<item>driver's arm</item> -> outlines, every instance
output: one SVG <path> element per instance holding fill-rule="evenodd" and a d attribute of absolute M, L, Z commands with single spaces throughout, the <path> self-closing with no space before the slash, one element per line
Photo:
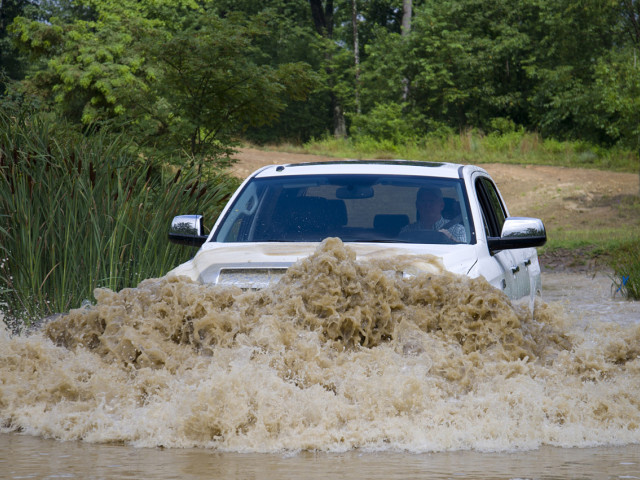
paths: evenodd
<path fill-rule="evenodd" d="M 457 243 L 467 243 L 466 236 L 466 232 L 464 228 L 461 224 L 456 224 L 447 229 L 442 229 L 438 230 L 446 236 L 453 241 Z"/>

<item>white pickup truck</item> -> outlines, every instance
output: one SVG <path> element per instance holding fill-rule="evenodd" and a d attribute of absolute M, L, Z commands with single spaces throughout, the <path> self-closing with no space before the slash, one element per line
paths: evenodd
<path fill-rule="evenodd" d="M 437 256 L 448 271 L 473 277 L 482 276 L 513 299 L 533 299 L 540 290 L 540 269 L 535 248 L 546 242 L 545 226 L 538 218 L 510 217 L 504 201 L 489 174 L 477 166 L 393 160 L 389 161 L 347 161 L 270 166 L 257 170 L 245 180 L 223 211 L 209 234 L 205 236 L 201 215 L 181 215 L 174 218 L 169 233 L 170 240 L 182 244 L 201 246 L 194 258 L 172 270 L 169 274 L 184 275 L 202 283 L 233 284 L 249 290 L 262 288 L 279 279 L 290 265 L 314 252 L 322 240 L 328 237 L 338 237 L 362 258 L 398 255 Z"/>

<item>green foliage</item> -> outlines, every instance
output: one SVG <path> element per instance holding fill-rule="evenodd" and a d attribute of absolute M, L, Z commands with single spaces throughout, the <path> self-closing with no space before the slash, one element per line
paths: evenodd
<path fill-rule="evenodd" d="M 246 18 L 259 16 L 269 34 L 254 37 L 254 44 L 262 54 L 262 59 L 273 68 L 279 68 L 281 64 L 303 62 L 311 67 L 310 73 L 313 77 L 314 87 L 302 101 L 288 101 L 285 107 L 270 124 L 247 126 L 243 133 L 243 137 L 255 143 L 275 143 L 285 141 L 303 142 L 314 136 L 320 136 L 331 127 L 330 95 L 326 85 L 325 57 L 326 41 L 317 35 L 312 26 L 308 2 L 294 2 L 287 0 L 270 0 L 261 2 L 249 1 L 224 0 L 215 2 L 217 11 L 236 12 Z"/>
<path fill-rule="evenodd" d="M 614 51 L 598 60 L 595 70 L 595 89 L 597 93 L 596 102 L 589 117 L 594 126 L 605 133 L 613 141 L 631 147 L 640 148 L 640 59 L 637 58 L 638 52 L 634 50 L 628 49 L 623 51 Z"/>
<path fill-rule="evenodd" d="M 28 53 L 33 60 L 46 59 L 46 66 L 31 74 L 23 84 L 23 88 L 53 102 L 67 118 L 74 122 L 88 124 L 120 117 L 142 100 L 144 92 L 149 91 L 149 83 L 157 75 L 136 44 L 133 32 L 141 34 L 153 28 L 153 23 L 143 18 L 127 16 L 103 15 L 99 20 L 91 21 L 75 20 L 70 25 L 57 18 L 51 18 L 49 23 L 18 18 L 14 21 L 12 29 L 21 48 Z"/>
<path fill-rule="evenodd" d="M 53 17 L 82 18 L 87 18 L 92 14 L 90 9 L 78 4 L 73 0 L 1 0 L 0 5 L 0 72 L 4 74 L 6 78 L 0 78 L 0 97 L 4 91 L 6 79 L 16 80 L 21 79 L 30 67 L 30 62 L 22 57 L 11 41 L 8 28 L 16 17 L 21 17 L 36 20 L 41 20 Z"/>
<path fill-rule="evenodd" d="M 623 32 L 623 17 L 619 14 L 617 2 L 596 0 L 576 1 L 552 0 L 541 4 L 536 22 L 531 26 L 532 38 L 538 45 L 526 63 L 525 69 L 528 77 L 533 80 L 533 87 L 529 94 L 531 117 L 536 128 L 544 135 L 565 138 L 578 138 L 597 143 L 613 143 L 614 139 L 608 136 L 595 115 L 595 110 L 601 99 L 599 88 L 595 80 L 595 68 L 599 58 L 607 56 L 616 45 L 621 46 L 628 42 L 628 38 Z"/>
<path fill-rule="evenodd" d="M 253 38 L 269 34 L 261 23 L 247 23 L 234 14 L 223 18 L 205 12 L 186 16 L 182 29 L 164 41 L 150 42 L 149 52 L 163 73 L 153 89 L 157 97 L 149 117 L 158 124 L 147 140 L 167 151 L 186 151 L 193 158 L 217 157 L 228 154 L 233 137 L 248 126 L 259 126 L 272 123 L 287 105 L 286 99 L 304 100 L 315 81 L 306 64 L 289 62 L 274 67 L 260 63 L 262 53 L 253 43 Z"/>
<path fill-rule="evenodd" d="M 364 47 L 368 57 L 363 61 L 361 77 L 361 97 L 362 109 L 365 114 L 371 110 L 378 103 L 402 102 L 402 81 L 406 76 L 406 61 L 408 57 L 407 47 L 398 33 L 390 32 L 383 28 L 375 28 L 373 32 L 375 36 L 375 42 Z"/>
<path fill-rule="evenodd" d="M 248 20 L 233 14 L 220 16 L 194 2 L 127 1 L 114 3 L 102 0 L 87 2 L 96 11 L 97 19 L 69 21 L 53 18 L 46 22 L 17 18 L 12 28 L 18 44 L 35 59 L 46 60 L 46 65 L 29 76 L 22 88 L 48 99 L 70 120 L 87 125 L 105 121 L 126 132 L 147 152 L 169 156 L 184 155 L 190 165 L 196 163 L 201 167 L 205 161 L 217 160 L 228 155 L 233 138 L 250 126 L 258 126 L 273 122 L 291 100 L 304 100 L 317 81 L 305 62 L 285 62 L 272 66 L 257 44 L 257 39 L 270 35 L 261 16 Z"/>
<path fill-rule="evenodd" d="M 6 81 L 6 77 L 11 78 L 18 78 L 22 77 L 23 66 L 19 59 L 15 48 L 8 37 L 7 26 L 15 17 L 21 15 L 27 5 L 27 1 L 4 1 L 0 10 L 0 73 L 3 75 L 0 79 L 0 95 L 4 89 L 4 85 Z"/>
<path fill-rule="evenodd" d="M 525 119 L 523 94 L 528 89 L 521 62 L 528 55 L 531 45 L 525 32 L 521 30 L 531 14 L 531 2 L 517 2 L 509 0 L 488 3 L 475 0 L 457 1 L 426 1 L 417 7 L 411 34 L 405 37 L 379 29 L 376 44 L 371 46 L 363 80 L 366 94 L 393 96 L 397 102 L 405 89 L 403 79 L 407 78 L 410 106 L 429 118 L 462 128 L 472 125 L 483 128 L 493 116 L 509 117 L 519 122 Z"/>
<path fill-rule="evenodd" d="M 609 0 L 414 0 L 411 33 L 401 36 L 402 2 L 398 0 L 356 1 L 360 64 L 356 70 L 351 0 L 267 0 L 259 2 L 244 0 L 102 0 L 23 2 L 13 0 L 6 3 L 14 20 L 11 31 L 26 57 L 4 55 L 3 64 L 13 63 L 10 79 L 28 73 L 20 88 L 25 99 L 38 95 L 64 113 L 73 123 L 88 125 L 100 121 L 127 132 L 144 151 L 183 157 L 183 165 L 217 166 L 241 135 L 259 142 L 304 141 L 336 129 L 344 116 L 352 136 L 397 143 L 399 137 L 447 136 L 451 130 L 506 134 L 522 130 L 538 132 L 546 139 L 577 140 L 599 145 L 637 148 L 640 141 L 638 65 L 640 3 Z M 402 105 L 402 116 L 398 116 L 392 105 Z M 0 54 L 8 44 L 0 38 Z"/>
<path fill-rule="evenodd" d="M 561 141 L 554 139 L 546 139 L 535 133 L 527 132 L 521 129 L 501 135 L 494 133 L 485 135 L 476 130 L 466 130 L 458 134 L 441 127 L 433 133 L 420 137 L 410 136 L 395 142 L 386 139 L 363 136 L 347 139 L 338 139 L 328 136 L 308 142 L 300 149 L 306 153 L 332 156 L 344 158 L 399 158 L 428 161 L 481 164 L 493 163 L 530 164 L 589 168 L 625 172 L 637 172 L 638 162 L 636 151 L 621 147 L 613 148 L 604 148 L 581 141 Z"/>
<path fill-rule="evenodd" d="M 352 120 L 352 136 L 357 141 L 364 137 L 369 137 L 373 139 L 384 139 L 396 144 L 414 140 L 416 130 L 415 125 L 417 121 L 404 113 L 405 105 L 390 102 L 382 104 L 376 104 L 374 108 L 365 115 L 355 115 Z"/>
<path fill-rule="evenodd" d="M 30 319 L 80 306 L 82 300 L 91 299 L 94 288 L 105 287 L 115 290 L 133 286 L 145 278 L 159 276 L 186 259 L 189 254 L 185 249 L 168 243 L 166 233 L 172 217 L 178 213 L 199 212 L 211 220 L 217 216 L 225 199 L 236 185 L 224 176 L 205 178 L 190 172 L 175 174 L 127 153 L 122 137 L 114 139 L 104 129 L 87 136 L 74 135 L 60 118 L 41 115 L 22 116 L 0 113 L 0 213 L 0 276 L 3 282 L 0 303 L 5 304 L 10 316 Z"/>
<path fill-rule="evenodd" d="M 625 244 L 615 251 L 612 260 L 612 267 L 614 271 L 614 284 L 617 292 L 631 300 L 640 300 L 640 239 L 636 239 Z"/>
<path fill-rule="evenodd" d="M 374 40 L 366 46 L 367 58 L 363 63 L 362 114 L 366 115 L 379 103 L 406 101 L 405 113 L 418 112 L 425 117 L 425 123 L 415 126 L 419 134 L 428 134 L 430 121 L 459 129 L 475 128 L 486 132 L 497 131 L 504 133 L 503 127 L 496 129 L 495 119 L 503 119 L 518 128 L 540 131 L 545 137 L 586 140 L 592 143 L 637 145 L 637 64 L 629 60 L 638 45 L 630 43 L 624 27 L 625 21 L 617 2 L 556 0 L 542 2 L 538 0 L 502 0 L 489 3 L 477 0 L 435 1 L 427 0 L 416 5 L 411 34 L 403 37 L 388 28 L 374 29 Z"/>
<path fill-rule="evenodd" d="M 520 126 L 519 128 L 514 121 L 508 118 L 497 117 L 490 120 L 490 132 L 493 134 L 503 135 L 516 132 L 523 132 L 524 128 Z"/>

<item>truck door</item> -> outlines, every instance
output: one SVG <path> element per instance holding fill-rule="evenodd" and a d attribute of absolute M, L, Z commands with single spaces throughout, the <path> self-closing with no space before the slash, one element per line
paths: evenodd
<path fill-rule="evenodd" d="M 495 186 L 489 177 L 480 176 L 475 179 L 476 194 L 480 204 L 486 236 L 501 237 L 502 228 L 507 215 L 507 211 Z M 519 299 L 529 294 L 530 289 L 527 269 L 524 265 L 525 261 L 522 255 L 515 256 L 511 250 L 505 250 L 494 253 L 490 258 L 498 264 L 503 276 L 501 280 L 503 290 L 511 299 Z M 522 265 L 519 265 L 518 259 L 522 260 Z"/>

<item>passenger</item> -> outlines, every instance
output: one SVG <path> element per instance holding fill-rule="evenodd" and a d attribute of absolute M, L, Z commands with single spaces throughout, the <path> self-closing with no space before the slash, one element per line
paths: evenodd
<path fill-rule="evenodd" d="M 454 220 L 453 222 L 442 217 L 442 212 L 445 206 L 441 190 L 434 187 L 423 187 L 418 190 L 416 199 L 417 221 L 404 227 L 400 232 L 400 236 L 405 233 L 422 231 L 427 230 L 433 230 L 438 231 L 457 243 L 467 243 L 466 231 L 463 225 Z"/>

